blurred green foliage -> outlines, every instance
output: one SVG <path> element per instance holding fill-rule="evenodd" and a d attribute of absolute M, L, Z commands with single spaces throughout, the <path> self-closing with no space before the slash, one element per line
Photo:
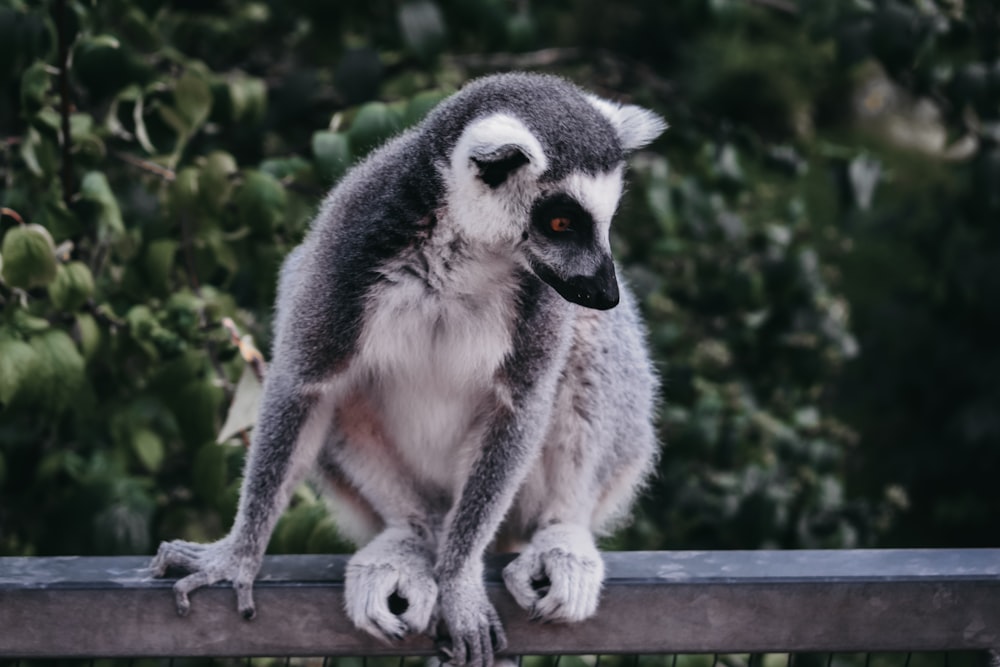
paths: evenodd
<path fill-rule="evenodd" d="M 664 382 L 661 433 L 667 447 L 634 521 L 606 543 L 619 548 L 724 548 L 995 544 L 1000 491 L 991 476 L 1000 466 L 1000 58 L 1000 11 L 988 0 L 800 0 L 638 0 L 610 3 L 593 0 L 414 0 L 353 3 L 311 1 L 1 0 L 0 13 L 0 555 L 149 553 L 162 538 L 213 539 L 226 532 L 235 510 L 243 442 L 214 442 L 245 364 L 222 321 L 228 316 L 266 351 L 277 268 L 303 234 L 323 193 L 372 147 L 422 118 L 433 105 L 472 76 L 508 68 L 561 72 L 602 95 L 654 107 L 672 122 L 669 133 L 633 161 L 632 185 L 619 213 L 612 242 L 644 307 Z M 316 496 L 303 487 L 274 534 L 272 552 L 339 551 L 346 547 Z"/>

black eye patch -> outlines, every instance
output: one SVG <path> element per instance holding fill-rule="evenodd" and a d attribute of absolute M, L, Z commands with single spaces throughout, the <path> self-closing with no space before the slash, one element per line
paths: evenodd
<path fill-rule="evenodd" d="M 594 222 L 592 216 L 572 197 L 565 193 L 559 193 L 538 200 L 533 207 L 531 212 L 533 226 L 547 238 L 554 240 L 577 243 L 584 245 L 590 244 L 594 236 Z"/>

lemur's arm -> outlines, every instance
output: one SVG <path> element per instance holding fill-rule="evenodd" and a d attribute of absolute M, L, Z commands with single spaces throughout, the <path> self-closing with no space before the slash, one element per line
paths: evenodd
<path fill-rule="evenodd" d="M 449 520 L 436 567 L 440 596 L 440 612 L 445 623 L 453 664 L 476 667 L 492 665 L 494 652 L 504 650 L 506 643 L 503 628 L 495 611 L 487 599 L 483 581 L 483 553 L 492 540 L 528 470 L 537 455 L 548 424 L 561 363 L 565 359 L 569 336 L 564 304 L 556 302 L 556 294 L 532 277 L 526 280 L 521 296 L 522 313 L 517 324 L 512 354 L 497 377 L 498 403 L 484 433 L 480 451 Z"/>
<path fill-rule="evenodd" d="M 199 544 L 178 540 L 162 543 L 150 567 L 156 576 L 162 576 L 172 567 L 191 572 L 174 585 L 178 614 L 185 615 L 190 607 L 189 594 L 198 588 L 223 580 L 231 581 L 236 589 L 238 610 L 246 619 L 255 616 L 252 587 L 272 532 L 293 491 L 313 462 L 332 417 L 332 406 L 341 388 L 337 377 L 349 364 L 360 328 L 361 296 L 368 285 L 362 280 L 344 280 L 334 271 L 318 271 L 316 265 L 325 258 L 322 244 L 318 251 L 315 244 L 293 251 L 283 267 L 279 288 L 275 351 L 264 385 L 261 405 L 247 461 L 237 515 L 229 534 L 215 543 Z M 353 269 L 346 261 L 336 268 Z M 294 326 L 285 320 L 294 313 Z"/>
<path fill-rule="evenodd" d="M 179 540 L 162 543 L 151 566 L 157 576 L 163 576 L 169 568 L 180 568 L 191 573 L 174 584 L 178 614 L 185 615 L 190 607 L 189 594 L 198 588 L 223 580 L 231 581 L 237 593 L 237 609 L 248 620 L 255 615 L 252 586 L 274 526 L 288 502 L 290 495 L 314 457 L 320 435 L 314 432 L 322 396 L 317 392 L 310 392 L 294 375 L 272 364 L 266 379 L 261 410 L 250 449 L 236 519 L 228 535 L 213 544 L 197 544 Z"/>

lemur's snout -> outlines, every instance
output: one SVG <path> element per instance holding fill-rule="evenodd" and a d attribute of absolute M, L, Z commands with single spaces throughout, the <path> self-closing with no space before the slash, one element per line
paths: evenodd
<path fill-rule="evenodd" d="M 619 290 L 613 262 L 608 258 L 592 276 L 575 276 L 568 281 L 577 293 L 577 298 L 567 297 L 570 301 L 586 307 L 601 310 L 611 309 L 619 303 Z"/>
<path fill-rule="evenodd" d="M 565 299 L 582 306 L 599 310 L 607 310 L 616 306 L 620 299 L 614 264 L 611 258 L 606 258 L 593 275 L 576 275 L 564 280 L 548 270 L 536 268 L 536 273 Z"/>

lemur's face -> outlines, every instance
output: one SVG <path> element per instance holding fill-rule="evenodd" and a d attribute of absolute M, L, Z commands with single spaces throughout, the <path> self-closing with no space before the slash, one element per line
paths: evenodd
<path fill-rule="evenodd" d="M 579 305 L 602 310 L 614 307 L 619 302 L 619 293 L 609 241 L 609 227 L 622 191 L 622 167 L 608 173 L 593 175 L 576 173 L 557 183 L 544 185 L 531 207 L 521 245 L 529 267 L 564 298 Z"/>
<path fill-rule="evenodd" d="M 591 308 L 608 309 L 618 304 L 619 292 L 608 238 L 610 224 L 622 192 L 624 164 L 620 164 L 611 171 L 594 175 L 576 171 L 557 181 L 546 180 L 545 173 L 549 163 L 539 142 L 521 122 L 510 116 L 499 114 L 479 120 L 467 129 L 454 153 L 449 176 L 449 208 L 453 219 L 469 238 L 513 250 L 517 259 L 569 301 Z"/>
<path fill-rule="evenodd" d="M 504 252 L 508 252 L 569 301 L 591 308 L 606 309 L 618 305 L 618 284 L 607 235 L 621 195 L 626 155 L 650 143 L 667 127 L 662 118 L 648 110 L 632 105 L 619 105 L 551 81 L 544 93 L 515 87 L 485 95 L 481 89 L 471 95 L 481 95 L 484 105 L 496 105 L 499 98 L 520 112 L 494 112 L 467 123 L 451 151 L 449 164 L 440 166 L 447 186 L 446 212 L 465 237 Z"/>

